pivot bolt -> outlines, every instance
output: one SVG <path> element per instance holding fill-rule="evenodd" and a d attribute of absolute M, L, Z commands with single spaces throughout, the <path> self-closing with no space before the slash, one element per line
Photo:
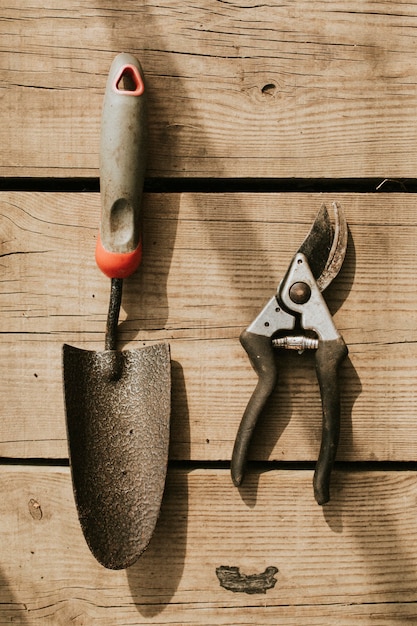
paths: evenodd
<path fill-rule="evenodd" d="M 296 304 L 305 304 L 310 299 L 311 295 L 311 288 L 307 283 L 303 282 L 296 282 L 290 287 L 289 292 L 289 296 L 292 302 Z"/>

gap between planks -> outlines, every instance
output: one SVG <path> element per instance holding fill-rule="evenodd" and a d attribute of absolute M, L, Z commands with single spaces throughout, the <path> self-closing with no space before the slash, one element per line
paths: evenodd
<path fill-rule="evenodd" d="M 311 193 L 417 193 L 417 178 L 386 178 L 382 177 L 364 178 L 213 178 L 200 178 L 146 178 L 144 185 L 144 191 L 148 193 L 180 193 L 184 192 L 203 193 L 247 192 L 292 193 L 306 192 Z M 0 191 L 55 192 L 77 193 L 98 192 L 100 188 L 99 177 L 76 177 L 72 178 L 64 177 L 0 177 Z"/>

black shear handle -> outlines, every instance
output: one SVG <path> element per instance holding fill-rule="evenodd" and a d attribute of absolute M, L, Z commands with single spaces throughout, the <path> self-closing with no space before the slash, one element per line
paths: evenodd
<path fill-rule="evenodd" d="M 335 340 L 320 341 L 316 354 L 316 371 L 321 393 L 323 417 L 322 422 L 322 438 L 320 451 L 313 479 L 314 495 L 318 504 L 322 505 L 328 502 L 330 498 L 330 477 L 338 447 L 340 427 L 340 397 L 338 377 L 339 366 L 348 354 L 348 350 L 342 338 L 334 339 Z"/>
<path fill-rule="evenodd" d="M 235 441 L 231 463 L 231 474 L 234 485 L 239 486 L 243 479 L 250 440 L 258 419 L 268 399 L 275 387 L 277 380 L 277 367 L 275 361 L 274 351 L 270 337 L 260 335 L 244 330 L 240 337 L 240 341 L 247 353 L 254 369 L 258 376 L 258 383 L 249 401 L 241 421 Z"/>

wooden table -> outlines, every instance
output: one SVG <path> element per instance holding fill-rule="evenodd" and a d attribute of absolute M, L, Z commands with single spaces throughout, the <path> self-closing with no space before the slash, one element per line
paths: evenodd
<path fill-rule="evenodd" d="M 0 603 L 0 624 L 49 625 L 217 625 L 366 626 L 417 623 L 417 89 L 417 3 L 364 1 L 257 3 L 246 0 L 183 2 L 84 0 L 68 7 L 55 0 L 18 0 L 2 6 L 0 24 L 0 232 L 1 236 Z M 103 569 L 88 551 L 77 518 L 69 473 L 62 383 L 61 344 L 102 350 L 110 284 L 94 265 L 94 250 L 100 213 L 98 158 L 101 106 L 109 65 L 120 50 L 138 55 L 145 70 L 149 100 L 150 151 L 144 200 L 144 260 L 141 270 L 125 284 L 120 333 L 122 347 L 134 348 L 165 340 L 171 347 L 173 377 L 170 464 L 160 519 L 147 553 L 129 570 L 116 572 Z M 326 292 L 327 303 L 350 351 L 341 371 L 342 429 L 330 503 L 322 508 L 315 503 L 311 483 L 321 435 L 321 404 L 312 355 L 284 354 L 279 383 L 253 441 L 250 470 L 240 491 L 232 485 L 229 465 L 235 434 L 257 378 L 237 338 L 272 295 L 322 203 L 342 203 L 350 228 L 348 254 L 338 278 Z M 222 588 L 215 569 L 237 566 L 243 577 L 275 568 L 276 585 L 261 595 Z"/>

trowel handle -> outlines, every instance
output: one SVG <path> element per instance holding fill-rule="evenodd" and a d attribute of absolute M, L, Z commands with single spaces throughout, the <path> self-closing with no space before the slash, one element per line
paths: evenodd
<path fill-rule="evenodd" d="M 140 264 L 141 254 L 140 210 L 146 162 L 147 127 L 146 122 L 146 98 L 143 74 L 139 61 L 131 54 L 121 53 L 114 59 L 109 72 L 103 105 L 101 131 L 100 160 L 101 224 L 96 249 L 96 262 L 102 272 L 111 278 L 125 278 L 134 272 Z"/>

